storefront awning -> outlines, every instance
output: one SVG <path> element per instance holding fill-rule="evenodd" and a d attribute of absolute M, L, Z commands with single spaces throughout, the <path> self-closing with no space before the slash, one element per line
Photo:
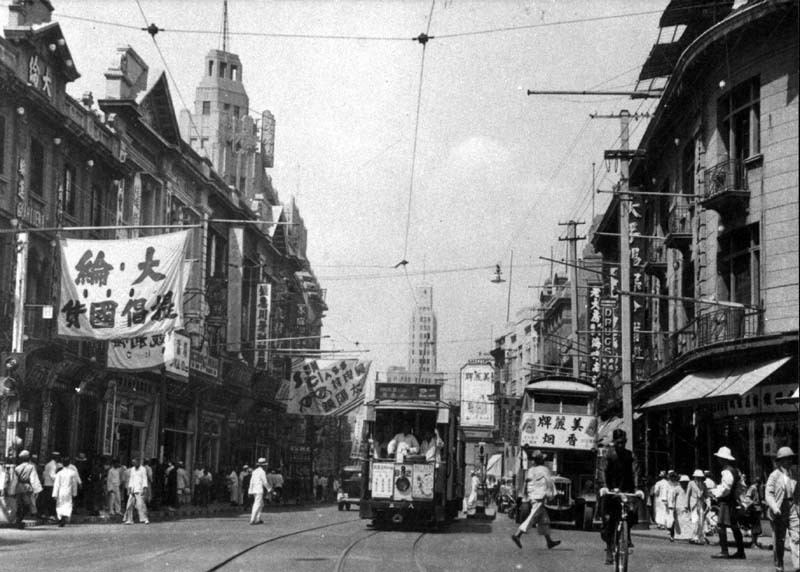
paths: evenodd
<path fill-rule="evenodd" d="M 789 357 L 779 359 L 752 365 L 693 373 L 686 376 L 668 390 L 639 407 L 638 409 L 649 409 L 670 407 L 694 401 L 740 396 L 749 391 L 789 361 Z"/>
<path fill-rule="evenodd" d="M 487 476 L 492 475 L 499 479 L 501 478 L 502 474 L 502 454 L 493 454 L 489 459 L 487 465 L 486 472 Z"/>

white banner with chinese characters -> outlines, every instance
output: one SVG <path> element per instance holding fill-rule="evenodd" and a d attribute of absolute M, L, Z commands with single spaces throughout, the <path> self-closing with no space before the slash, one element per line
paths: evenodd
<path fill-rule="evenodd" d="M 343 360 L 331 360 L 295 359 L 292 363 L 292 379 L 283 381 L 276 398 L 286 402 L 288 414 L 317 415 L 325 416 L 339 414 L 354 407 L 363 400 L 363 390 L 371 362 L 353 359 Z"/>
<path fill-rule="evenodd" d="M 136 337 L 159 333 L 164 334 L 180 327 L 183 302 L 183 293 L 188 272 L 184 267 L 185 251 L 189 231 L 122 240 L 91 240 L 61 239 L 61 293 L 58 320 L 58 336 L 104 340 Z"/>
<path fill-rule="evenodd" d="M 117 370 L 152 371 L 158 370 L 161 366 L 165 366 L 165 371 L 183 379 L 188 379 L 190 364 L 190 341 L 188 337 L 174 332 L 169 332 L 165 334 L 153 334 L 142 336 L 112 340 L 108 343 L 108 368 Z"/>
<path fill-rule="evenodd" d="M 469 364 L 462 368 L 460 384 L 461 394 L 461 424 L 465 427 L 494 427 L 494 404 L 488 397 L 494 393 L 494 367 L 490 364 Z"/>
<path fill-rule="evenodd" d="M 597 432 L 597 417 L 589 415 L 576 415 L 552 413 L 537 413 L 527 412 L 522 414 L 520 436 L 520 445 L 546 449 L 552 448 L 563 449 L 590 450 L 595 448 Z"/>
<path fill-rule="evenodd" d="M 269 341 L 271 310 L 271 284 L 267 283 L 259 283 L 257 286 L 256 314 L 254 343 L 255 341 L 255 368 L 267 370 L 269 362 L 269 350 L 268 352 Z"/>

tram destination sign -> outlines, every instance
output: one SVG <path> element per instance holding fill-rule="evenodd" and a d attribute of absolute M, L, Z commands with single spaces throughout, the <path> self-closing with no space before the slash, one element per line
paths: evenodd
<path fill-rule="evenodd" d="M 375 386 L 375 399 L 382 400 L 440 400 L 441 387 L 437 385 L 417 384 L 409 384 L 401 383 L 397 384 L 389 383 L 377 383 Z"/>

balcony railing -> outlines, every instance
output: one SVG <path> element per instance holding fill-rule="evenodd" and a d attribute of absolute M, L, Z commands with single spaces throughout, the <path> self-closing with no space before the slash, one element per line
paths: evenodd
<path fill-rule="evenodd" d="M 704 179 L 703 204 L 707 207 L 718 211 L 727 204 L 730 199 L 745 199 L 749 197 L 747 175 L 744 163 L 740 160 L 728 159 L 705 170 Z"/>
<path fill-rule="evenodd" d="M 721 342 L 728 342 L 755 337 L 763 334 L 764 324 L 764 311 L 760 309 L 751 309 L 732 307 L 721 309 L 701 315 L 674 334 L 672 341 L 672 355 L 673 359 L 689 352 Z"/>
<path fill-rule="evenodd" d="M 680 249 L 688 246 L 691 242 L 692 235 L 691 222 L 691 210 L 688 201 L 680 197 L 672 206 L 669 212 L 667 233 L 664 244 L 668 248 L 673 248 Z"/>

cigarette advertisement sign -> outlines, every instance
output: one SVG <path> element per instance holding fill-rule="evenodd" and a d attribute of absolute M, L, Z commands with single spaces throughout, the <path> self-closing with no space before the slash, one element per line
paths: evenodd
<path fill-rule="evenodd" d="M 63 337 L 107 340 L 163 334 L 182 327 L 183 293 L 188 272 L 184 268 L 185 252 L 188 230 L 174 233 L 123 240 L 88 240 L 60 239 L 61 271 L 60 300 L 58 318 L 58 335 Z"/>
<path fill-rule="evenodd" d="M 565 449 L 588 450 L 595 448 L 597 429 L 597 417 L 588 415 L 576 415 L 552 413 L 539 413 L 527 412 L 522 415 L 521 426 L 520 445 L 544 449 Z"/>

